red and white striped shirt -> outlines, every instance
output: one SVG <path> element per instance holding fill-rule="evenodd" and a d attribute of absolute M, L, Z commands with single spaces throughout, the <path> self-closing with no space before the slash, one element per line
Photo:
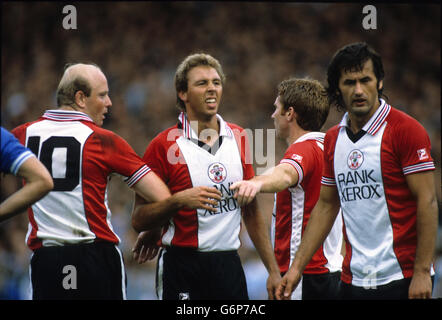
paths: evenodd
<path fill-rule="evenodd" d="M 116 173 L 122 175 L 130 188 L 151 170 L 133 150 L 126 141 L 114 133 L 96 126 L 88 115 L 80 112 L 61 110 L 48 110 L 36 121 L 24 124 L 11 131 L 20 141 L 34 152 L 52 175 L 54 182 L 54 189 L 45 197 L 33 205 L 28 211 L 30 223 L 26 240 L 31 251 L 43 246 L 57 246 L 96 241 L 107 241 L 117 244 L 121 241 L 113 230 L 111 222 L 111 214 L 107 201 L 107 185 L 111 174 Z"/>
<path fill-rule="evenodd" d="M 405 179 L 406 175 L 435 169 L 430 153 L 431 147 L 428 135 L 423 127 L 417 121 L 406 114 L 381 101 L 380 107 L 362 129 L 366 133 L 355 140 L 350 138 L 347 132 L 348 114 L 345 114 L 340 124 L 330 129 L 326 135 L 324 145 L 324 172 L 321 183 L 328 186 L 336 186 L 339 194 L 344 224 L 344 234 L 346 242 L 346 254 L 343 266 L 342 280 L 355 286 L 382 285 L 392 281 L 411 277 L 413 273 L 417 237 L 416 228 L 416 217 L 417 205 Z"/>
<path fill-rule="evenodd" d="M 280 163 L 287 163 L 293 166 L 299 175 L 297 184 L 276 194 L 273 222 L 274 230 L 274 251 L 281 273 L 285 273 L 291 264 L 300 245 L 302 234 L 306 227 L 312 211 L 319 197 L 323 164 L 323 145 L 324 133 L 318 132 L 310 132 L 303 135 L 290 145 Z M 342 244 L 342 220 L 339 216 L 325 241 L 318 250 L 304 270 L 304 274 L 320 274 L 341 271 L 342 257 L 340 253 Z"/>
<path fill-rule="evenodd" d="M 254 173 L 251 161 L 246 161 L 249 148 L 247 136 L 244 130 L 238 126 L 225 122 L 218 114 L 217 117 L 220 127 L 219 135 L 222 140 L 218 148 L 212 147 L 210 152 L 205 146 L 198 146 L 198 136 L 192 129 L 185 113 L 180 113 L 178 124 L 162 132 L 152 140 L 146 150 L 143 159 L 152 169 L 168 186 L 172 194 L 190 188 L 198 186 L 209 186 L 217 188 L 222 194 L 222 199 L 219 204 L 218 212 L 214 213 L 204 210 L 181 209 L 170 219 L 169 223 L 162 236 L 162 245 L 193 248 L 199 251 L 214 251 L 237 250 L 240 245 L 239 237 L 241 218 L 241 210 L 229 186 L 236 181 L 253 178 Z"/>

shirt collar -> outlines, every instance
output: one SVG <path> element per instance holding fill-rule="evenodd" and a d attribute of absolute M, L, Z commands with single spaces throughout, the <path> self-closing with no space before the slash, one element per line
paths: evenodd
<path fill-rule="evenodd" d="M 192 128 L 190 124 L 191 121 L 189 121 L 186 113 L 182 111 L 178 117 L 179 122 L 181 123 L 183 132 L 183 136 L 188 139 L 193 139 L 200 140 L 197 138 L 199 138 L 197 134 Z M 219 136 L 225 136 L 232 137 L 233 133 L 231 129 L 219 114 L 216 114 L 216 115 L 220 128 Z"/>
<path fill-rule="evenodd" d="M 379 99 L 381 104 L 374 114 L 364 126 L 362 130 L 374 136 L 382 126 L 391 110 L 391 106 L 386 103 L 383 99 Z M 348 126 L 349 119 L 348 112 L 346 112 L 343 117 L 338 127 Z"/>
<path fill-rule="evenodd" d="M 93 120 L 86 114 L 82 112 L 66 110 L 57 109 L 55 110 L 46 110 L 42 117 L 46 119 L 58 121 L 88 121 L 93 123 Z"/>
<path fill-rule="evenodd" d="M 297 139 L 294 143 L 302 142 L 308 140 L 316 140 L 321 142 L 322 144 L 324 140 L 325 133 L 314 131 L 306 133 Z"/>

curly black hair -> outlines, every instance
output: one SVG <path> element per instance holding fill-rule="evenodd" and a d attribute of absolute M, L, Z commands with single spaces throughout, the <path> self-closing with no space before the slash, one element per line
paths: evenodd
<path fill-rule="evenodd" d="M 373 64 L 374 73 L 377 79 L 377 85 L 384 77 L 384 70 L 381 57 L 374 49 L 364 42 L 359 42 L 355 43 L 349 44 L 338 50 L 333 57 L 328 67 L 327 76 L 328 87 L 326 89 L 331 104 L 337 107 L 338 111 L 346 110 L 339 89 L 339 81 L 342 71 L 361 71 L 365 62 L 371 59 Z M 378 96 L 382 97 L 384 87 L 379 88 L 378 84 Z"/>

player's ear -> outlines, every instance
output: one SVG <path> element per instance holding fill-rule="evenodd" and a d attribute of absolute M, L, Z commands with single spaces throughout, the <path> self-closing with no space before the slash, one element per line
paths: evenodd
<path fill-rule="evenodd" d="M 187 102 L 187 92 L 180 91 L 182 92 L 178 92 L 178 96 L 183 102 Z"/>
<path fill-rule="evenodd" d="M 378 84 L 378 90 L 384 89 L 383 88 L 383 80 L 380 80 Z"/>
<path fill-rule="evenodd" d="M 293 107 L 292 106 L 288 107 L 288 108 L 286 112 L 287 119 L 290 121 L 296 118 L 297 115 Z"/>
<path fill-rule="evenodd" d="M 75 93 L 75 103 L 81 108 L 85 108 L 86 106 L 86 98 L 87 98 L 83 91 L 79 90 Z"/>

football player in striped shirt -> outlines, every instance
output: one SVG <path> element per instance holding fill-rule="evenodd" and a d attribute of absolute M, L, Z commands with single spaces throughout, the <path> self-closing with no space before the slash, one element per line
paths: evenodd
<path fill-rule="evenodd" d="M 241 204 L 250 202 L 258 192 L 276 192 L 273 218 L 274 250 L 282 276 L 286 273 L 298 248 L 301 238 L 310 216 L 311 211 L 318 200 L 323 166 L 323 145 L 324 133 L 319 132 L 328 115 L 329 109 L 329 103 L 325 89 L 318 81 L 307 79 L 299 79 L 293 78 L 281 82 L 278 86 L 278 94 L 274 104 L 275 110 L 272 116 L 274 120 L 277 136 L 285 141 L 288 147 L 280 164 L 261 175 L 247 181 L 236 182 L 231 187 L 235 192 L 235 196 Z M 340 279 L 342 260 L 341 252 L 342 242 L 342 219 L 337 219 L 328 237 L 314 255 L 304 271 L 302 282 L 292 294 L 291 300 L 330 299 L 337 299 Z"/>
<path fill-rule="evenodd" d="M 126 277 L 122 254 L 118 247 L 120 239 L 113 229 L 111 222 L 111 212 L 108 205 L 107 190 L 110 174 L 117 174 L 122 176 L 127 185 L 147 200 L 165 203 L 165 210 L 170 206 L 175 205 L 175 201 L 183 202 L 182 198 L 171 197 L 168 188 L 135 152 L 125 140 L 111 131 L 101 128 L 105 115 L 112 104 L 106 77 L 97 65 L 80 63 L 71 65 L 66 68 L 57 90 L 57 103 L 59 108 L 46 111 L 38 120 L 24 124 L 13 130 L 13 134 L 36 155 L 48 169 L 53 178 L 54 188 L 47 196 L 34 204 L 29 211 L 29 229 L 26 237 L 27 245 L 33 252 L 30 269 L 33 299 L 126 299 Z M 207 192 L 211 199 L 219 198 L 217 190 L 213 188 Z M 207 197 L 205 206 L 215 203 Z M 193 190 L 186 190 L 182 192 L 192 194 Z M 196 206 L 201 207 L 202 202 L 197 201 Z"/>
<path fill-rule="evenodd" d="M 188 207 L 178 208 L 165 214 L 155 214 L 151 209 L 145 210 L 143 198 L 137 197 L 133 218 L 133 225 L 138 232 L 157 227 L 162 228 L 160 236 L 162 249 L 159 254 L 157 272 L 157 294 L 160 300 L 193 300 L 210 299 L 243 300 L 248 298 L 247 286 L 244 273 L 237 250 L 240 245 L 241 218 L 243 219 L 249 235 L 271 276 L 267 282 L 268 297 L 272 299 L 280 278 L 278 267 L 273 254 L 269 236 L 262 214 L 257 210 L 255 201 L 241 208 L 229 188 L 234 181 L 253 178 L 254 173 L 251 160 L 246 157 L 249 147 L 246 133 L 241 127 L 225 121 L 218 113 L 225 77 L 219 61 L 207 54 L 197 53 L 186 57 L 178 67 L 175 76 L 177 104 L 181 111 L 177 124 L 160 133 L 151 142 L 147 148 L 143 158 L 152 169 L 169 187 L 172 194 L 193 187 L 213 187 L 221 192 L 223 198 L 218 201 L 215 212 Z"/>
<path fill-rule="evenodd" d="M 347 111 L 339 124 L 327 131 L 324 143 L 324 168 L 320 197 L 313 211 L 302 242 L 291 267 L 282 280 L 277 293 L 278 298 L 288 298 L 300 279 L 303 270 L 313 254 L 321 244 L 332 226 L 340 206 L 342 211 L 346 249 L 342 272 L 342 287 L 341 294 L 343 299 L 388 299 L 431 298 L 434 271 L 432 263 L 436 240 L 438 211 L 435 193 L 434 170 L 429 136 L 421 124 L 403 112 L 393 107 L 381 98 L 384 85 L 384 71 L 380 55 L 365 43 L 353 43 L 342 48 L 334 56 L 328 68 L 328 93 L 332 102 Z"/>

